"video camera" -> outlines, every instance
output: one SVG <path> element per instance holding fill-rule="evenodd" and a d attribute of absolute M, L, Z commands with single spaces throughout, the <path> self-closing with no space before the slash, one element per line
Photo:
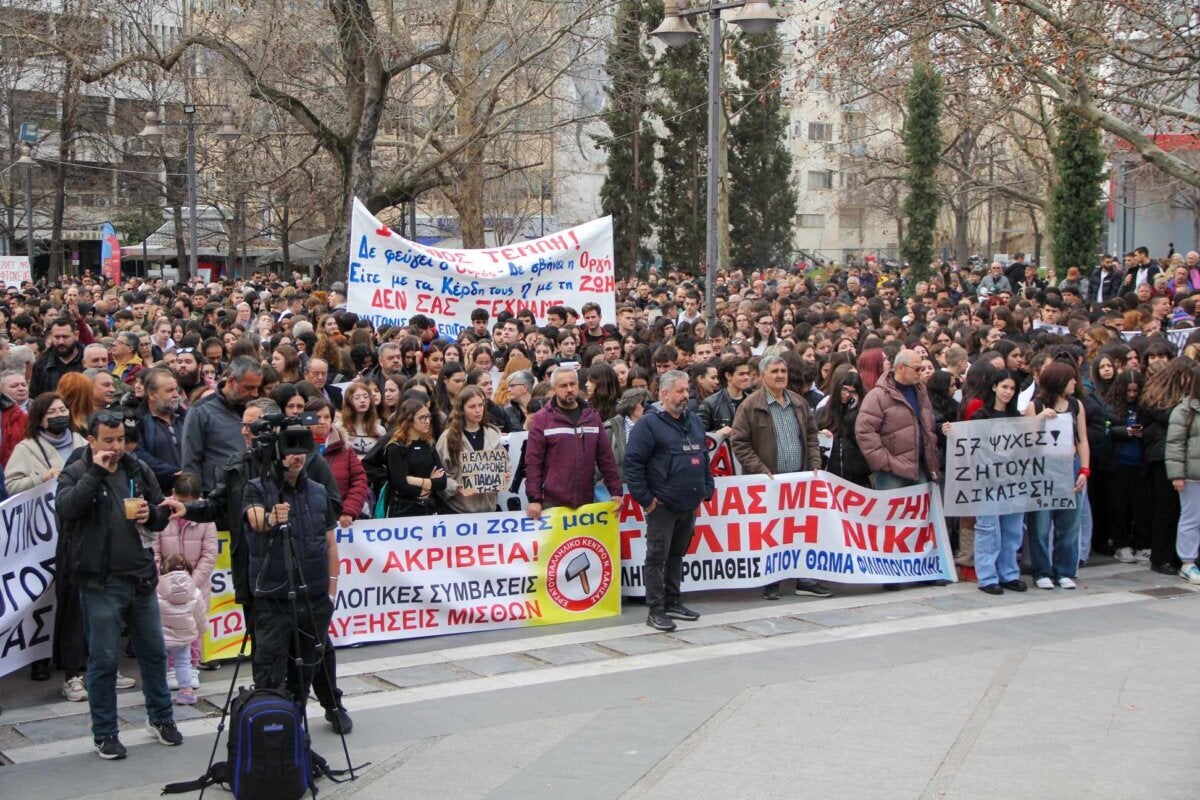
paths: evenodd
<path fill-rule="evenodd" d="M 294 416 L 288 416 L 282 413 L 267 414 L 251 424 L 250 430 L 254 437 L 253 455 L 261 457 L 272 457 L 276 460 L 291 454 L 310 454 L 315 448 L 314 439 L 310 428 L 318 424 L 317 413 L 307 412 Z"/>

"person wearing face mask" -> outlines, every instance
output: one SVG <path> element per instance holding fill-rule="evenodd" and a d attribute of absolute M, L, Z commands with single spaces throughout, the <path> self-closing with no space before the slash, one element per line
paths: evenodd
<path fill-rule="evenodd" d="M 71 430 L 71 418 L 61 396 L 55 393 L 44 393 L 31 402 L 25 435 L 16 445 L 4 471 L 4 480 L 9 493 L 13 494 L 31 489 L 57 478 L 72 451 L 86 443 L 83 437 Z"/>
<path fill-rule="evenodd" d="M 144 372 L 143 381 L 147 411 L 137 418 L 138 442 L 135 454 L 152 469 L 164 494 L 172 492 L 175 479 L 182 469 L 182 459 L 180 445 L 183 436 L 184 414 L 181 409 L 182 397 L 177 378 L 169 369 L 158 367 Z"/>

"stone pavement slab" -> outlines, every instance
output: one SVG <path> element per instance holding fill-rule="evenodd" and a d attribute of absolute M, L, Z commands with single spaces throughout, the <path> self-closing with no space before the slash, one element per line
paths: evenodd
<path fill-rule="evenodd" d="M 563 665 L 583 663 L 605 659 L 611 656 L 596 649 L 582 644 L 577 644 L 531 650 L 526 654 L 552 665 Z"/>

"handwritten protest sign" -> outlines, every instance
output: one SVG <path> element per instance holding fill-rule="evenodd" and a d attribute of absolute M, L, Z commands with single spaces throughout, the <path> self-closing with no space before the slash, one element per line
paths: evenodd
<path fill-rule="evenodd" d="M 537 319 L 545 319 L 549 308 L 561 304 L 580 310 L 586 302 L 598 303 L 603 320 L 615 320 L 615 290 L 612 219 L 607 217 L 519 244 L 479 250 L 442 249 L 408 241 L 387 228 L 356 199 L 353 209 L 347 287 L 347 309 L 379 325 L 404 326 L 416 313 L 434 318 L 441 336 L 452 339 L 470 326 L 470 313 L 480 307 L 494 317 L 502 311 L 514 313 L 529 309 Z"/>
<path fill-rule="evenodd" d="M 53 589 L 57 532 L 54 515 L 55 483 L 48 483 L 17 495 L 0 504 L 0 640 L 0 677 L 38 660 L 51 656 L 55 594 Z"/>
<path fill-rule="evenodd" d="M 460 483 L 463 489 L 477 491 L 481 493 L 498 492 L 503 488 L 505 474 L 508 472 L 509 454 L 507 448 L 498 447 L 479 451 L 472 450 L 463 452 Z"/>
<path fill-rule="evenodd" d="M 20 286 L 22 282 L 32 280 L 29 259 L 25 256 L 0 256 L 0 280 L 7 286 Z"/>
<path fill-rule="evenodd" d="M 1052 419 L 1041 417 L 1023 417 L 953 423 L 948 436 L 946 478 L 944 491 L 945 513 L 949 516 L 976 516 L 1075 507 L 1074 436 L 1070 417 L 1064 414 Z"/>

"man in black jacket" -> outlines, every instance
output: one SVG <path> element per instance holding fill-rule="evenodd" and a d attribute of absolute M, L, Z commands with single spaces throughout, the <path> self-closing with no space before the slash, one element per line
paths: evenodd
<path fill-rule="evenodd" d="M 748 358 L 739 357 L 720 362 L 718 369 L 719 375 L 723 388 L 708 397 L 701 403 L 698 413 L 707 432 L 714 432 L 728 437 L 738 407 L 744 398 L 746 388 L 750 385 L 751 375 Z"/>
<path fill-rule="evenodd" d="M 81 457 L 65 467 L 58 480 L 55 509 L 60 537 L 64 537 L 69 566 L 78 584 L 88 646 L 87 688 L 94 744 L 101 759 L 122 759 L 127 754 L 118 737 L 116 685 L 118 652 L 122 626 L 126 625 L 139 663 L 150 732 L 163 745 L 180 745 L 183 738 L 174 724 L 170 694 L 166 680 L 166 656 L 156 594 L 157 570 L 147 540 L 166 527 L 169 515 L 160 505 L 164 497 L 150 468 L 125 450 L 125 426 L 122 412 L 100 411 L 89 421 L 88 444 Z"/>
<path fill-rule="evenodd" d="M 59 381 L 63 375 L 72 372 L 84 372 L 83 357 L 84 346 L 79 342 L 77 323 L 65 315 L 53 321 L 50 330 L 50 345 L 34 364 L 30 389 L 31 396 L 36 398 L 39 394 L 56 391 Z"/>
<path fill-rule="evenodd" d="M 171 518 L 183 518 L 197 522 L 217 522 L 220 529 L 229 531 L 231 570 L 236 602 L 242 606 L 244 618 L 250 635 L 254 636 L 254 595 L 252 591 L 249 548 L 242 510 L 242 499 L 247 485 L 259 470 L 252 460 L 254 440 L 250 427 L 265 415 L 280 414 L 280 408 L 269 397 L 248 402 L 242 417 L 242 433 L 245 449 L 229 458 L 220 473 L 216 487 L 203 498 L 184 504 L 172 498 L 163 501 L 163 505 L 171 509 Z M 336 684 L 336 658 L 332 646 L 327 645 L 324 652 L 324 663 L 316 672 L 312 687 L 325 712 L 326 718 L 338 733 L 349 733 L 354 725 L 341 701 L 342 693 Z M 314 452 L 307 457 L 304 467 L 307 478 L 323 486 L 334 519 L 341 515 L 342 503 L 336 481 L 327 462 Z"/>
<path fill-rule="evenodd" d="M 629 492 L 644 509 L 646 516 L 646 551 L 643 572 L 648 612 L 647 625 L 662 631 L 673 631 L 676 626 L 672 619 L 695 621 L 701 616 L 681 603 L 682 561 L 694 535 L 696 511 L 714 492 L 714 480 L 710 469 L 704 432 L 699 419 L 687 409 L 688 375 L 682 371 L 670 370 L 660 378 L 660 403 L 644 413 L 631 432 L 625 450 L 624 475 Z"/>
<path fill-rule="evenodd" d="M 254 606 L 254 683 L 259 687 L 286 688 L 302 708 L 315 674 L 314 666 L 319 668 L 329 644 L 328 630 L 337 589 L 339 564 L 334 529 L 337 524 L 323 486 L 305 477 L 305 459 L 313 450 L 312 432 L 299 426 L 280 432 L 281 476 L 269 474 L 250 480 L 243 493 Z M 288 671 L 290 660 L 299 659 L 301 667 Z M 300 653 L 293 652 L 298 638 Z M 291 559 L 284 548 L 291 548 Z"/>

